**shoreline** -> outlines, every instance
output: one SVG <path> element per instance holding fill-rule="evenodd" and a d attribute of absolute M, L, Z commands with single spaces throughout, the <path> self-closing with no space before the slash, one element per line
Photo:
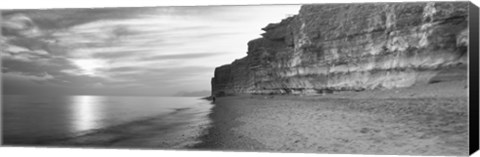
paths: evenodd
<path fill-rule="evenodd" d="M 468 155 L 468 87 L 465 80 L 451 81 L 396 89 L 353 92 L 343 92 L 325 95 L 303 96 L 281 95 L 266 96 L 262 95 L 218 97 L 209 117 L 214 121 L 207 134 L 201 137 L 203 142 L 194 146 L 193 149 L 206 150 L 241 151 L 272 152 L 330 153 L 335 154 L 368 154 L 397 155 Z"/>
<path fill-rule="evenodd" d="M 128 122 L 97 129 L 81 132 L 71 136 L 47 139 L 44 140 L 9 143 L 5 143 L 5 145 L 12 146 L 35 146 L 58 147 L 71 147 L 73 146 L 83 148 L 120 148 L 143 149 L 184 149 L 201 142 L 198 138 L 204 134 L 204 130 L 210 126 L 210 121 L 205 113 L 197 111 L 191 110 L 191 108 L 178 108 L 169 113 L 147 117 Z"/>
<path fill-rule="evenodd" d="M 156 116 L 93 131 L 82 135 L 50 142 L 30 144 L 36 146 L 59 147 L 77 146 L 85 147 L 180 150 L 239 151 L 305 153 L 356 154 L 399 155 L 468 155 L 468 87 L 465 80 L 457 80 L 395 89 L 352 92 L 341 92 L 323 95 L 252 95 L 217 97 L 208 115 L 203 114 L 200 118 L 194 115 L 185 116 L 189 109 L 183 108 L 175 109 L 170 115 Z M 180 117 L 195 121 L 196 126 L 181 123 Z"/>
<path fill-rule="evenodd" d="M 61 146 L 63 145 L 68 146 L 95 147 L 116 148 L 152 149 L 184 149 L 201 142 L 198 138 L 204 134 L 204 130 L 210 126 L 210 122 L 208 118 L 202 115 L 205 113 L 195 112 L 189 112 L 189 108 L 179 108 L 169 114 L 151 117 L 102 129 L 80 136 L 52 143 L 50 145 Z"/>

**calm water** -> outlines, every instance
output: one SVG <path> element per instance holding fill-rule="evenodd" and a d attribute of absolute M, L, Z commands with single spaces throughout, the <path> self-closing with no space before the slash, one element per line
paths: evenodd
<path fill-rule="evenodd" d="M 177 126 L 170 124 L 186 124 L 190 127 L 205 127 L 200 125 L 209 124 L 207 116 L 212 106 L 209 101 L 194 97 L 131 97 L 109 96 L 28 96 L 8 95 L 3 97 L 3 139 L 5 144 L 34 144 L 74 137 L 82 135 L 113 126 L 126 124 L 151 118 L 160 117 L 165 117 L 165 125 L 168 124 L 170 129 Z M 177 129 L 185 129 L 185 127 L 180 127 Z M 164 125 L 162 123 L 155 125 Z M 199 129 L 193 129 L 199 131 Z"/>

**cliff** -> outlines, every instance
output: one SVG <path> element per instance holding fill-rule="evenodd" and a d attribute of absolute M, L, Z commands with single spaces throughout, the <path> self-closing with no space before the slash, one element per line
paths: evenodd
<path fill-rule="evenodd" d="M 376 3 L 305 5 L 301 7 L 298 15 L 284 19 L 279 23 L 266 25 L 261 38 L 248 42 L 248 49 L 247 56 L 230 64 L 216 68 L 212 82 L 212 95 L 257 94 L 315 94 L 346 90 L 365 90 L 381 88 L 391 88 L 406 87 L 418 84 L 435 82 L 434 78 L 440 76 L 467 75 L 456 72 L 448 73 L 442 72 L 452 68 L 466 69 L 467 62 L 468 32 L 468 2 L 418 2 L 413 3 Z"/>

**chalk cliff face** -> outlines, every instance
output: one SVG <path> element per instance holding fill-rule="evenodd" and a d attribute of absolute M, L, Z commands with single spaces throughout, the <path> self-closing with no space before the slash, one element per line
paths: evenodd
<path fill-rule="evenodd" d="M 303 5 L 298 15 L 284 19 L 280 23 L 270 24 L 265 27 L 263 37 L 249 42 L 247 56 L 230 64 L 216 68 L 214 78 L 212 78 L 212 95 L 253 94 L 315 94 L 345 90 L 364 90 L 380 88 L 389 88 L 406 87 L 421 83 L 427 83 L 443 69 L 454 67 L 466 67 L 467 62 L 468 32 L 468 2 L 424 2 L 420 3 L 382 3 Z"/>

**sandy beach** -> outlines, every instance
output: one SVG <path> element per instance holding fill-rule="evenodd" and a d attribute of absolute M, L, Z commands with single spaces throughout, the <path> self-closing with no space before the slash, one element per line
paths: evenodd
<path fill-rule="evenodd" d="M 209 134 L 203 137 L 204 142 L 195 147 L 199 149 L 206 149 L 240 151 L 295 152 L 319 153 L 362 154 L 430 155 L 468 155 L 468 105 L 466 81 L 458 81 L 441 82 L 398 89 L 355 92 L 347 92 L 318 96 L 234 96 L 218 98 L 210 116 L 213 120 L 213 127 L 209 129 Z"/>

